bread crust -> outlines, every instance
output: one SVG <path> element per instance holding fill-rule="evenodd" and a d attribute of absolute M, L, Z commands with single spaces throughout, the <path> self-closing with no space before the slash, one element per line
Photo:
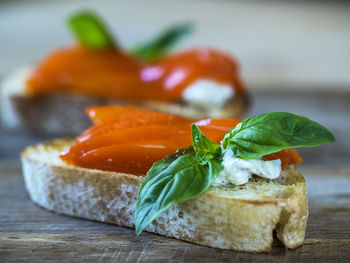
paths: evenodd
<path fill-rule="evenodd" d="M 175 205 L 162 214 L 147 227 L 146 231 L 172 237 L 201 245 L 219 248 L 245 251 L 264 252 L 271 250 L 274 229 L 277 231 L 277 236 L 287 248 L 295 248 L 301 245 L 304 238 L 307 218 L 307 202 L 305 182 L 302 176 L 294 170 L 290 170 L 285 173 L 285 179 L 281 180 L 280 189 L 277 194 L 261 194 L 254 197 L 244 198 L 238 195 L 239 189 L 222 189 L 212 188 L 197 198 Z M 134 214 L 138 189 L 144 177 L 135 175 L 81 168 L 64 164 L 58 157 L 59 152 L 71 144 L 73 140 L 55 140 L 50 142 L 29 147 L 22 152 L 21 157 L 26 188 L 32 200 L 41 206 L 56 212 L 88 219 L 134 228 Z M 269 182 L 259 182 L 265 186 Z"/>

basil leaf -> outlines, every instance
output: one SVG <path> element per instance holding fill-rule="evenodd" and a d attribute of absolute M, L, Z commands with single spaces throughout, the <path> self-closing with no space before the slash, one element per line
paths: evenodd
<path fill-rule="evenodd" d="M 104 50 L 108 49 L 112 49 L 116 47 L 115 43 L 112 36 L 106 26 L 98 16 L 91 12 L 86 11 L 82 11 L 74 14 L 70 16 L 68 20 L 68 24 L 71 30 L 75 36 L 78 42 L 84 47 L 90 49 Z"/>
<path fill-rule="evenodd" d="M 181 149 L 177 150 L 176 153 L 170 155 L 159 161 L 155 162 L 147 173 L 147 177 L 146 177 L 141 185 L 139 192 L 142 190 L 144 184 L 149 180 L 160 173 L 160 172 L 166 168 L 173 162 L 180 157 L 186 154 L 190 154 L 195 155 L 194 149 L 193 149 L 192 145 L 191 145 Z"/>
<path fill-rule="evenodd" d="M 265 155 L 276 152 L 287 148 L 308 147 L 312 147 L 327 143 L 334 142 L 335 139 L 331 132 L 321 125 L 307 118 L 302 116 L 284 112 L 275 112 L 271 113 L 266 113 L 246 119 L 240 123 L 225 136 L 222 142 L 223 149 L 231 148 L 234 154 L 234 156 L 246 159 L 250 159 L 259 158 Z"/>
<path fill-rule="evenodd" d="M 221 154 L 221 147 L 215 142 L 210 140 L 203 134 L 199 128 L 199 127 L 194 124 L 192 124 L 192 131 L 191 129 L 193 146 L 195 152 L 196 152 L 197 156 L 201 162 L 204 162 L 210 159 L 212 159 L 216 157 L 220 154 Z"/>
<path fill-rule="evenodd" d="M 195 198 L 207 190 L 218 174 L 220 169 L 222 169 L 220 161 L 214 160 L 210 160 L 207 165 L 202 165 L 198 164 L 193 154 L 186 154 L 171 162 L 172 158 L 155 163 L 142 183 L 138 195 L 135 217 L 135 223 L 136 233 L 139 234 L 160 214 L 169 208 L 171 205 Z"/>
<path fill-rule="evenodd" d="M 131 53 L 142 60 L 151 62 L 159 59 L 165 55 L 170 49 L 186 35 L 192 32 L 193 28 L 192 24 L 188 23 L 176 25 L 168 29 L 160 34 L 149 42 L 135 46 L 131 51 Z"/>

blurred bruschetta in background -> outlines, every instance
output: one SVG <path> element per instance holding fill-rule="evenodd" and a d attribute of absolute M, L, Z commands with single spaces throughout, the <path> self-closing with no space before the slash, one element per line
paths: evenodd
<path fill-rule="evenodd" d="M 84 11 L 72 15 L 68 20 L 68 24 L 76 39 L 77 44 L 70 47 L 55 50 L 36 65 L 23 66 L 5 77 L 1 84 L 1 118 L 4 126 L 41 134 L 64 135 L 74 135 L 87 128 L 90 124 L 84 113 L 84 108 L 92 105 L 113 104 L 130 104 L 194 119 L 215 118 L 242 118 L 248 110 L 249 96 L 240 77 L 238 63 L 231 55 L 209 48 L 197 48 L 169 54 L 171 47 L 180 39 L 191 31 L 191 24 L 177 25 L 163 32 L 153 40 L 128 50 L 122 50 L 101 20 L 93 13 Z"/>

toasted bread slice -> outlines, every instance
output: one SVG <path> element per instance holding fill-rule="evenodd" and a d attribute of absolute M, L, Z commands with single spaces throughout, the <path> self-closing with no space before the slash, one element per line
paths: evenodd
<path fill-rule="evenodd" d="M 11 74 L 3 80 L 1 87 L 0 95 L 1 107 L 0 116 L 5 127 L 11 128 L 22 129 L 30 132 L 57 135 L 74 135 L 78 134 L 90 126 L 91 123 L 86 116 L 84 110 L 86 107 L 99 105 L 114 104 L 132 104 L 150 109 L 182 116 L 194 119 L 217 118 L 240 118 L 244 116 L 247 111 L 249 103 L 248 97 L 244 95 L 237 95 L 229 101 L 221 108 L 204 108 L 197 105 L 190 105 L 183 102 L 175 103 L 169 103 L 154 101 L 147 101 L 140 103 L 87 96 L 79 94 L 66 94 L 62 93 L 37 96 L 30 96 L 26 93 L 25 86 L 25 82 L 33 70 L 33 66 L 24 66 Z"/>
<path fill-rule="evenodd" d="M 202 245 L 219 248 L 258 252 L 269 251 L 272 245 L 274 230 L 278 238 L 287 248 L 296 248 L 301 246 L 304 238 L 308 214 L 308 208 L 305 181 L 299 173 L 292 169 L 284 172 L 278 179 L 272 180 L 255 177 L 246 184 L 241 186 L 213 187 L 199 197 L 173 206 L 157 218 L 147 227 L 146 231 L 180 239 Z M 43 207 L 56 212 L 88 219 L 130 227 L 134 227 L 134 215 L 138 190 L 143 177 L 128 174 L 88 169 L 67 165 L 60 160 L 59 153 L 75 141 L 62 139 L 26 148 L 21 156 L 26 187 L 32 200 Z"/>

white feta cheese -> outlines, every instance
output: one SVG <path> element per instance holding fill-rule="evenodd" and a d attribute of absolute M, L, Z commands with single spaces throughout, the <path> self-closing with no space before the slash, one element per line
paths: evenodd
<path fill-rule="evenodd" d="M 264 161 L 259 159 L 255 159 L 247 160 L 239 158 L 234 157 L 232 150 L 228 149 L 224 154 L 222 164 L 224 168 L 213 183 L 212 186 L 218 186 L 230 184 L 241 185 L 247 183 L 253 174 L 265 178 L 270 179 L 274 179 L 279 177 L 281 172 L 281 160 Z"/>
<path fill-rule="evenodd" d="M 183 95 L 183 100 L 190 104 L 194 104 L 200 106 L 207 107 L 205 108 L 211 107 L 215 108 L 223 106 L 229 99 L 233 98 L 234 94 L 234 90 L 231 85 L 225 84 L 221 84 L 211 80 L 207 79 L 201 79 L 196 81 L 190 85 L 184 90 Z"/>

